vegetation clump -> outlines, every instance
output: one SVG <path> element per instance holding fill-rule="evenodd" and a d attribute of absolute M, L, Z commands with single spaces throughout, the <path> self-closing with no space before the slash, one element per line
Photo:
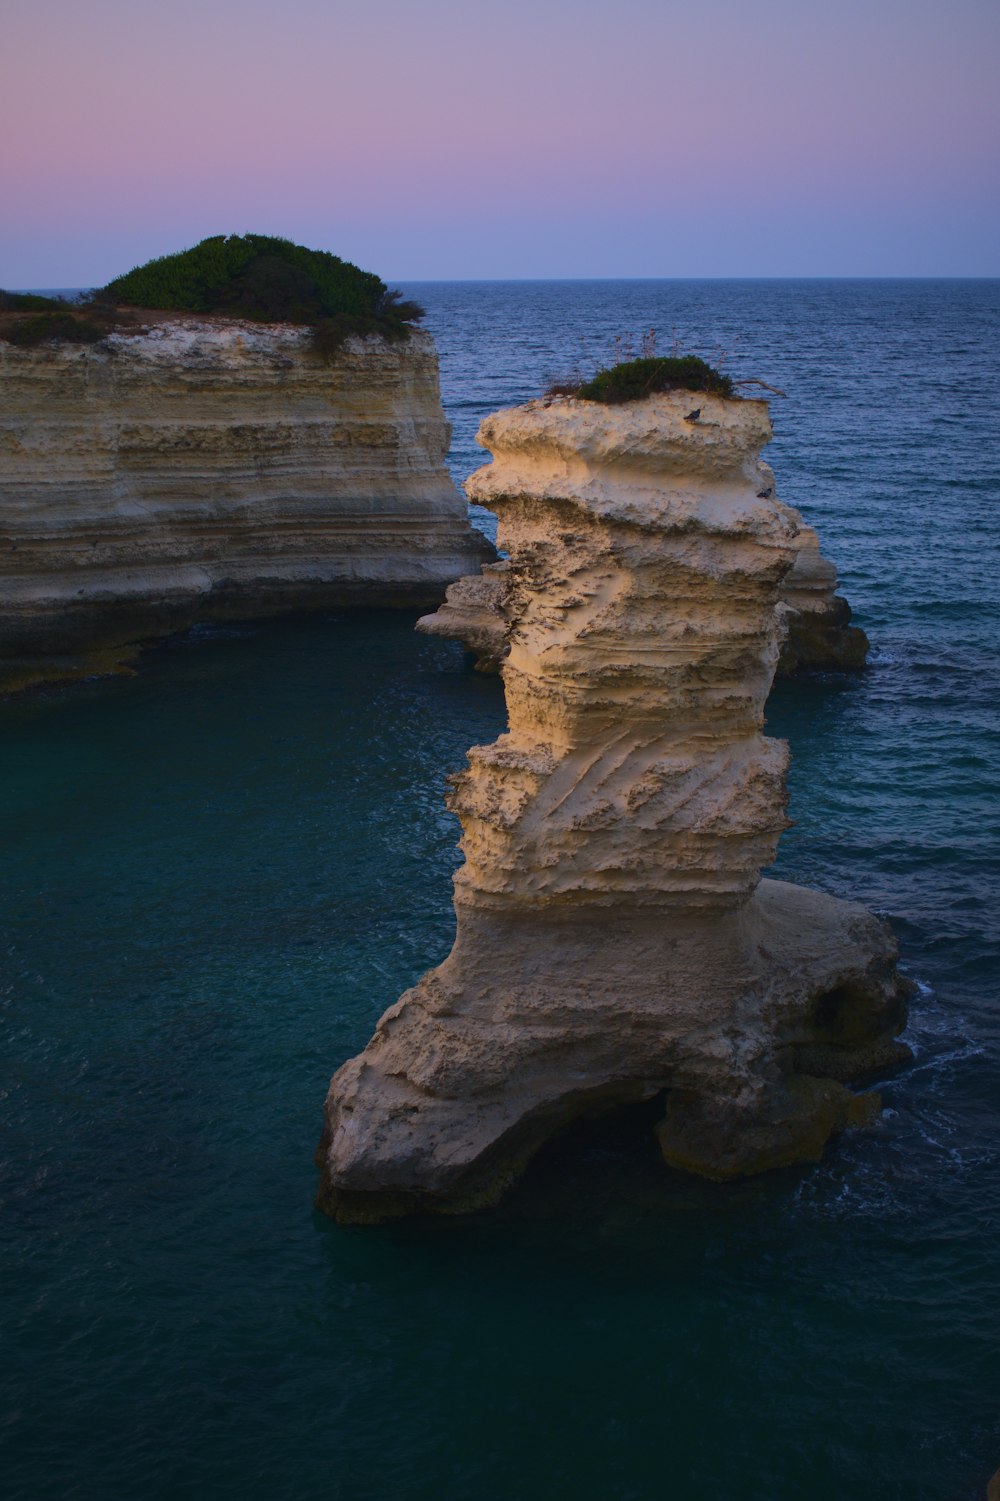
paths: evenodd
<path fill-rule="evenodd" d="M 326 252 L 310 250 L 281 238 L 257 235 L 207 237 L 190 249 L 154 259 L 106 284 L 99 295 L 110 301 L 155 309 L 169 309 L 303 323 L 341 312 L 370 313 L 385 287 L 380 279 Z"/>
<path fill-rule="evenodd" d="M 653 357 L 632 359 L 598 371 L 592 379 L 580 385 L 571 393 L 579 399 L 609 404 L 620 404 L 641 400 L 655 393 L 678 390 L 732 397 L 734 393 L 734 382 L 730 377 L 693 354 L 677 357 Z"/>
<path fill-rule="evenodd" d="M 0 289 L 0 312 L 48 311 L 65 310 L 69 305 L 66 299 L 58 297 L 47 297 L 40 294 L 12 292 Z"/>
<path fill-rule="evenodd" d="M 258 235 L 207 237 L 191 249 L 151 260 L 88 294 L 80 306 L 60 298 L 0 291 L 0 336 L 21 347 L 59 341 L 90 344 L 137 320 L 122 309 L 131 307 L 163 312 L 175 311 L 312 326 L 312 349 L 324 358 L 333 358 L 349 336 L 375 334 L 393 342 L 405 340 L 424 313 L 422 307 L 386 286 L 381 279 L 328 252 L 311 250 L 282 238 Z"/>
<path fill-rule="evenodd" d="M 0 291 L 0 338 L 20 347 L 32 347 L 45 343 L 94 343 L 104 338 L 119 322 L 106 311 L 84 315 L 76 305 L 64 297 L 47 297 L 40 294 Z"/>
<path fill-rule="evenodd" d="M 6 329 L 6 337 L 10 343 L 22 347 L 30 347 L 49 342 L 94 343 L 104 338 L 111 331 L 108 327 L 88 319 L 77 317 L 70 312 L 43 312 L 33 317 L 19 320 Z"/>
<path fill-rule="evenodd" d="M 351 334 L 377 333 L 393 341 L 409 337 L 410 326 L 424 316 L 420 306 L 389 290 L 381 279 L 330 253 L 311 250 L 282 238 L 258 235 L 208 237 L 190 250 L 155 259 L 116 279 L 95 294 L 101 301 L 166 310 L 176 310 L 314 326 L 313 346 L 320 355 L 332 356 Z"/>
<path fill-rule="evenodd" d="M 412 326 L 423 318 L 424 310 L 417 302 L 404 299 L 400 292 L 386 289 L 379 298 L 373 313 L 363 315 L 343 313 L 319 320 L 313 326 L 312 348 L 315 352 L 327 358 L 334 356 L 348 337 L 354 335 L 376 334 L 393 343 L 408 339 Z"/>

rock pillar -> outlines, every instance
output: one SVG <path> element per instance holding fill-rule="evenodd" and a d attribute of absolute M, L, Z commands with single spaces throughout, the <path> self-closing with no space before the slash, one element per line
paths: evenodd
<path fill-rule="evenodd" d="M 665 1113 L 657 1135 L 668 1163 L 717 1178 L 818 1155 L 830 1135 L 876 1108 L 842 1082 L 898 1058 L 904 1004 L 891 933 L 860 906 L 760 877 L 785 825 L 786 745 L 762 734 L 763 710 L 779 654 L 778 592 L 796 554 L 797 519 L 761 481 L 760 449 L 771 435 L 767 404 L 677 392 L 614 408 L 569 398 L 501 412 L 483 423 L 479 440 L 495 457 L 468 482 L 470 496 L 499 514 L 499 545 L 509 553 L 509 653 L 502 669 L 511 728 L 492 745 L 473 748 L 448 797 L 462 824 L 464 864 L 454 879 L 458 930 L 452 954 L 384 1015 L 366 1051 L 340 1068 L 330 1087 L 322 1146 L 320 1205 L 341 1219 L 371 1219 L 421 1209 L 460 1210 L 493 1200 L 543 1142 L 575 1118 L 662 1095 Z"/>

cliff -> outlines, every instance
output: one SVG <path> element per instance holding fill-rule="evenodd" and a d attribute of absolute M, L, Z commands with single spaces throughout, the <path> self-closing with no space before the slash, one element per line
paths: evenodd
<path fill-rule="evenodd" d="M 421 606 L 439 602 L 447 584 L 491 556 L 491 548 L 467 523 L 466 507 L 443 467 L 450 433 L 441 408 L 434 341 L 418 330 L 405 342 L 352 338 L 330 365 L 309 351 L 309 329 L 175 314 L 136 333 L 120 332 L 95 345 L 0 346 L 0 687 L 87 672 L 127 654 L 132 644 L 211 618 L 258 616 L 289 609 L 363 604 Z"/>
<path fill-rule="evenodd" d="M 569 399 L 502 412 L 484 422 L 479 439 L 496 457 L 468 482 L 470 496 L 499 514 L 499 544 L 509 552 L 509 653 L 502 667 L 510 728 L 494 745 L 473 748 L 448 800 L 462 822 L 464 864 L 455 877 L 456 937 L 452 953 L 384 1014 L 368 1047 L 334 1075 L 326 1106 L 319 1204 L 341 1220 L 372 1220 L 417 1209 L 464 1210 L 495 1199 L 545 1140 L 576 1118 L 662 1097 L 659 1145 L 667 1163 L 719 1179 L 817 1156 L 832 1133 L 873 1116 L 878 1099 L 854 1095 L 844 1083 L 900 1058 L 905 999 L 890 931 L 859 905 L 760 877 L 785 825 L 786 746 L 762 735 L 763 711 L 779 652 L 778 591 L 795 558 L 798 521 L 774 496 L 758 452 L 771 435 L 766 403 L 700 396 L 700 421 L 689 420 L 690 395 L 681 391 L 614 408 Z"/>

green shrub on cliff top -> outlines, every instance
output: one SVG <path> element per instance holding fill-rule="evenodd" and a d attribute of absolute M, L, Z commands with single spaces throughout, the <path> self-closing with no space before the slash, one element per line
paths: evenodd
<path fill-rule="evenodd" d="M 733 380 L 700 358 L 693 356 L 641 358 L 620 363 L 608 369 L 600 370 L 593 378 L 572 392 L 577 398 L 607 404 L 618 404 L 640 400 L 655 393 L 681 389 L 731 398 L 734 391 Z"/>
<path fill-rule="evenodd" d="M 84 312 L 60 301 L 24 294 L 0 293 L 0 312 L 16 315 L 5 321 L 0 337 L 27 346 L 50 341 L 92 342 L 133 321 L 121 308 L 138 307 L 313 326 L 313 349 L 323 357 L 332 358 L 350 335 L 376 334 L 390 341 L 405 340 L 424 310 L 376 277 L 328 252 L 314 251 L 277 237 L 247 235 L 210 237 L 189 250 L 154 259 L 89 294 L 84 301 Z M 38 310 L 38 318 L 16 318 L 19 313 Z"/>
<path fill-rule="evenodd" d="M 192 249 L 153 260 L 114 280 L 93 295 L 99 302 L 311 325 L 315 327 L 314 348 L 323 355 L 333 354 L 350 334 L 377 333 L 392 340 L 408 338 L 409 326 L 423 315 L 417 304 L 405 302 L 373 273 L 366 272 L 328 252 L 311 250 L 282 238 L 258 235 L 208 237 Z"/>
<path fill-rule="evenodd" d="M 380 279 L 327 252 L 310 250 L 281 238 L 258 235 L 208 237 L 189 250 L 157 258 L 111 281 L 99 294 L 102 300 L 142 307 L 250 317 L 304 323 L 340 313 L 373 314 L 386 288 Z"/>

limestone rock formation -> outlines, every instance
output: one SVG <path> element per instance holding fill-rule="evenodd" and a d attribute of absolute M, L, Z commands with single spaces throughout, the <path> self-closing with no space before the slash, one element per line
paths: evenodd
<path fill-rule="evenodd" d="M 699 396 L 701 418 L 690 421 L 690 394 L 672 393 L 616 408 L 570 399 L 504 411 L 484 421 L 479 439 L 496 457 L 469 480 L 469 496 L 499 514 L 499 544 L 509 552 L 509 650 L 503 668 L 510 732 L 469 752 L 469 768 L 452 780 L 449 802 L 462 821 L 464 864 L 455 877 L 456 937 L 452 953 L 384 1014 L 368 1047 L 335 1074 L 327 1101 L 319 1203 L 341 1220 L 367 1220 L 426 1208 L 452 1212 L 494 1200 L 544 1141 L 575 1118 L 663 1095 L 665 1112 L 657 1133 L 666 1162 L 720 1179 L 818 1155 L 831 1133 L 872 1117 L 877 1100 L 854 1095 L 845 1083 L 900 1059 L 905 1002 L 892 933 L 861 906 L 759 877 L 785 825 L 786 746 L 762 735 L 763 710 L 779 651 L 778 588 L 795 557 L 798 520 L 763 486 L 759 450 L 771 435 L 766 403 Z"/>
<path fill-rule="evenodd" d="M 787 633 L 783 642 L 777 668 L 778 675 L 790 675 L 799 670 L 837 670 L 856 671 L 865 667 L 869 645 L 865 632 L 851 624 L 851 608 L 847 600 L 836 593 L 837 577 L 835 566 L 822 556 L 817 533 L 795 511 L 794 518 L 799 527 L 794 563 L 783 583 L 780 597 L 785 608 Z"/>
<path fill-rule="evenodd" d="M 444 600 L 436 611 L 417 619 L 416 628 L 421 633 L 459 641 L 475 658 L 475 669 L 487 674 L 499 673 L 506 653 L 509 622 L 506 607 L 509 582 L 509 561 L 500 561 L 483 565 L 480 574 L 465 576 L 447 588 Z"/>
<path fill-rule="evenodd" d="M 851 624 L 851 606 L 837 591 L 836 567 L 822 556 L 816 531 L 804 523 L 796 511 L 792 516 L 798 528 L 794 541 L 795 559 L 780 588 L 779 599 L 784 608 L 785 633 L 776 669 L 777 676 L 789 676 L 800 671 L 823 670 L 858 671 L 866 666 L 869 643 L 864 631 Z M 475 656 L 476 670 L 486 673 L 499 673 L 506 650 L 509 624 L 506 606 L 509 565 L 504 561 L 484 565 L 480 574 L 461 578 L 447 588 L 445 599 L 435 612 L 418 619 L 417 631 L 459 641 Z"/>
<path fill-rule="evenodd" d="M 441 407 L 434 346 L 430 335 L 416 330 L 407 342 L 389 345 L 379 338 L 351 339 L 333 365 L 310 353 L 307 328 L 178 315 L 138 333 L 116 333 L 100 344 L 0 348 L 0 686 L 85 672 L 127 653 L 130 644 L 212 618 L 256 616 L 293 608 L 363 604 L 421 606 L 439 602 L 447 584 L 491 556 L 491 548 L 468 524 L 466 507 L 443 467 L 449 432 Z"/>

